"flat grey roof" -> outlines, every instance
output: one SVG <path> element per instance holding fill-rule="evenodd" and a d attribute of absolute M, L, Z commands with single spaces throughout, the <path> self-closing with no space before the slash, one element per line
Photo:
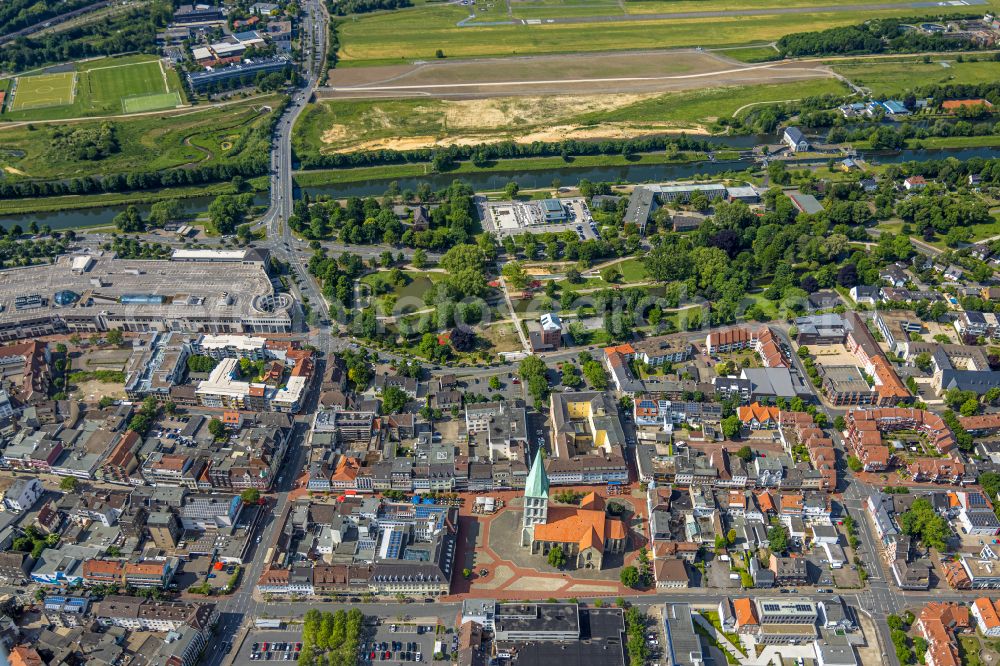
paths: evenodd
<path fill-rule="evenodd" d="M 259 309 L 261 299 L 274 295 L 274 290 L 269 277 L 260 265 L 156 260 L 125 260 L 106 255 L 96 258 L 89 272 L 72 271 L 72 256 L 61 256 L 55 264 L 0 271 L 0 323 L 56 313 L 68 315 L 95 315 L 100 312 L 129 315 L 146 314 L 153 316 L 184 318 L 204 316 L 237 316 L 270 318 L 275 314 Z M 43 307 L 18 311 L 14 306 L 15 297 L 37 295 L 48 301 Z M 53 295 L 62 290 L 72 291 L 81 296 L 75 304 L 56 308 Z M 123 295 L 162 296 L 162 302 L 119 302 Z"/>

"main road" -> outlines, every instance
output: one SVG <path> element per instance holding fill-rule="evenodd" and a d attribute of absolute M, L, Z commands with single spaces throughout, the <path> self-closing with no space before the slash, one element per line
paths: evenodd
<path fill-rule="evenodd" d="M 300 46 L 303 55 L 302 70 L 304 85 L 294 93 L 276 126 L 272 144 L 271 165 L 272 169 L 270 206 L 262 219 L 267 231 L 266 246 L 276 258 L 288 264 L 292 274 L 300 274 L 299 299 L 306 295 L 325 320 L 327 312 L 318 288 L 306 271 L 300 253 L 291 249 L 292 237 L 286 223 L 292 212 L 293 194 L 291 151 L 292 127 L 318 85 L 325 62 L 328 30 L 328 17 L 321 0 L 306 0 L 303 6 Z M 302 470 L 306 464 L 306 449 L 301 445 L 308 425 L 301 420 L 296 423 L 282 469 L 287 471 L 278 478 L 276 490 L 267 507 L 270 511 L 264 522 L 239 586 L 235 593 L 217 602 L 220 616 L 216 632 L 218 639 L 211 644 L 202 656 L 201 663 L 207 666 L 219 666 L 227 656 L 241 627 L 250 625 L 258 614 L 258 603 L 251 595 L 264 567 L 267 548 L 276 541 L 280 518 L 288 506 L 289 492 L 294 487 L 295 475 L 289 470 Z M 329 333 L 322 330 L 314 341 L 318 348 L 328 352 Z M 315 386 L 310 398 L 315 405 L 319 388 Z"/>

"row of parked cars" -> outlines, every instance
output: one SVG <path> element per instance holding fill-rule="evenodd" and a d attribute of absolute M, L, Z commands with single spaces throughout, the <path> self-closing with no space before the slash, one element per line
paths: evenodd
<path fill-rule="evenodd" d="M 265 642 L 261 643 L 255 642 L 252 646 L 250 659 L 267 661 L 271 660 L 284 661 L 297 660 L 302 647 L 302 643 L 280 642 L 273 643 Z"/>
<path fill-rule="evenodd" d="M 388 642 L 384 641 L 369 642 L 363 643 L 360 650 L 361 659 L 371 662 L 395 660 L 395 661 L 422 662 L 423 660 L 418 643 L 414 641 L 409 642 L 395 641 Z"/>

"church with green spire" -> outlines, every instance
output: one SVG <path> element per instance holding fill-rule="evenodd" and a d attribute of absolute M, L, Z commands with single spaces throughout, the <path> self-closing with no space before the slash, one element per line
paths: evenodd
<path fill-rule="evenodd" d="M 548 515 L 549 480 L 545 469 L 541 446 L 536 455 L 526 481 L 522 525 L 522 546 L 531 546 L 533 538 L 534 526 L 538 524 L 546 524 Z"/>

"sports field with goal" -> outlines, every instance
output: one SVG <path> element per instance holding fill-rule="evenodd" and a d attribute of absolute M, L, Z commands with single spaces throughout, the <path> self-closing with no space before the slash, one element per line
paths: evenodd
<path fill-rule="evenodd" d="M 16 79 L 13 97 L 3 118 L 9 120 L 37 120 L 136 113 L 174 108 L 184 103 L 178 73 L 156 57 L 143 55 L 100 59 L 77 64 L 76 71 L 22 76 Z"/>
<path fill-rule="evenodd" d="M 63 73 L 49 74 L 27 77 L 19 77 L 16 84 L 15 93 L 10 105 L 11 111 L 20 111 L 68 105 L 74 102 L 77 77 L 76 72 L 65 72 Z"/>

